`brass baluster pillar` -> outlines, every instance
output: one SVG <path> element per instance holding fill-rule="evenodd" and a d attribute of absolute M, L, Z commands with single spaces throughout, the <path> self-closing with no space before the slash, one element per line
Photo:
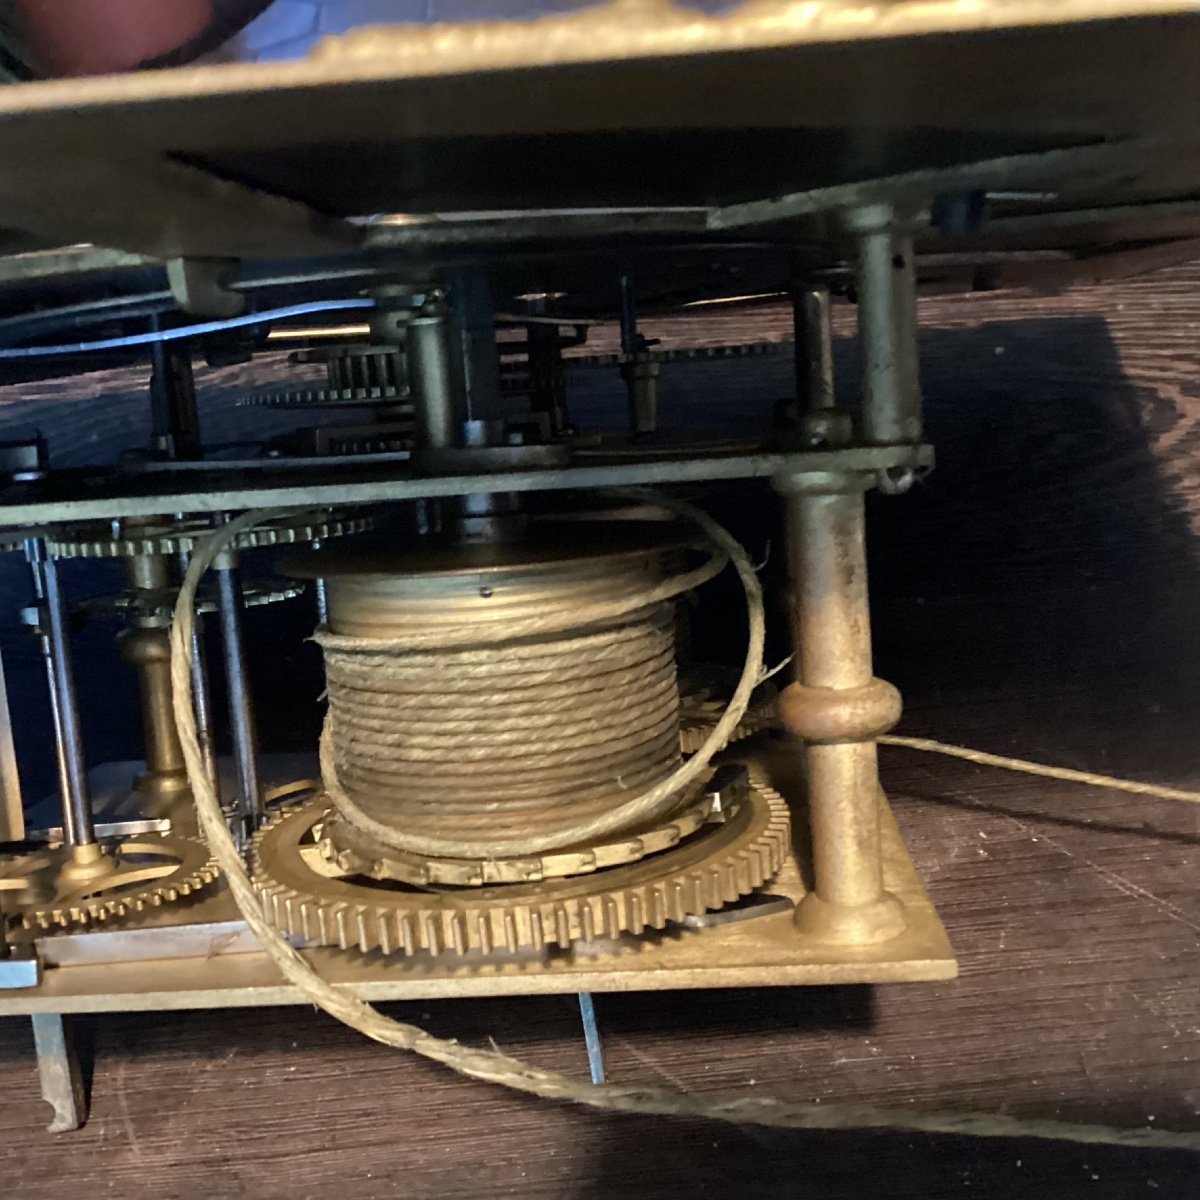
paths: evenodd
<path fill-rule="evenodd" d="M 912 482 L 911 470 L 874 472 L 852 462 L 854 446 L 917 445 L 921 436 L 921 400 L 917 372 L 915 289 L 911 236 L 888 205 L 875 205 L 846 214 L 845 226 L 856 247 L 859 336 L 863 375 L 862 405 L 857 422 L 837 406 L 834 392 L 828 297 L 815 288 L 797 291 L 798 352 L 806 357 L 800 375 L 802 440 L 810 448 L 848 451 L 840 464 L 833 455 L 828 469 L 789 471 L 774 480 L 784 500 L 794 648 L 794 680 L 780 696 L 780 716 L 785 729 L 803 741 L 813 852 L 813 888 L 796 910 L 796 923 L 809 937 L 849 946 L 884 941 L 904 931 L 904 907 L 885 887 L 880 819 L 882 802 L 877 763 L 877 738 L 897 723 L 902 709 L 899 691 L 873 673 L 864 530 L 864 493 L 876 485 L 889 492 L 904 491 Z"/>
<path fill-rule="evenodd" d="M 119 642 L 122 655 L 138 673 L 145 755 L 147 770 L 136 782 L 137 789 L 153 798 L 157 810 L 165 813 L 170 806 L 167 802 L 189 790 L 186 769 L 175 723 L 170 674 L 169 618 L 158 611 L 168 606 L 171 581 L 170 559 L 166 555 L 138 554 L 127 559 L 131 587 L 142 611 L 135 610 L 128 628 L 120 635 Z"/>
<path fill-rule="evenodd" d="M 873 676 L 864 543 L 863 497 L 870 478 L 854 472 L 796 474 L 775 481 L 784 496 L 791 586 L 791 616 L 795 650 L 794 681 L 780 696 L 780 715 L 785 728 L 804 741 L 815 886 L 796 911 L 798 927 L 822 940 L 865 944 L 893 936 L 904 928 L 903 908 L 884 888 L 880 830 L 880 799 L 875 738 L 898 721 L 902 704 L 896 688 Z"/>

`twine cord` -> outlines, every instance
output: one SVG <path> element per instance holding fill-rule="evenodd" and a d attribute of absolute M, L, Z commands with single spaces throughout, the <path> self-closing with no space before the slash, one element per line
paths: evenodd
<path fill-rule="evenodd" d="M 489 859 L 496 855 L 536 854 L 590 841 L 662 819 L 677 806 L 680 795 L 703 776 L 713 758 L 728 742 L 746 712 L 762 674 L 765 622 L 761 587 L 755 569 L 742 545 L 702 510 L 686 502 L 639 489 L 627 489 L 621 495 L 657 503 L 700 528 L 714 549 L 704 566 L 618 598 L 536 616 L 488 624 L 488 645 L 523 643 L 529 638 L 574 631 L 603 622 L 628 622 L 712 578 L 727 561 L 734 566 L 747 598 L 748 647 L 737 687 L 724 714 L 697 752 L 637 796 L 605 806 L 593 815 L 543 831 L 536 822 L 521 831 L 477 840 L 398 828 L 375 818 L 353 800 L 339 778 L 337 718 L 331 701 L 320 739 L 320 772 L 332 804 L 349 823 L 385 846 L 413 853 L 437 856 Z M 372 665 L 402 676 L 406 659 L 388 659 L 387 654 L 404 654 L 430 648 L 477 647 L 482 633 L 477 624 L 388 638 L 361 638 L 321 631 L 316 635 L 337 674 L 355 654 L 371 655 Z M 527 646 L 518 646 L 519 654 L 531 653 Z"/>
<path fill-rule="evenodd" d="M 703 1118 L 735 1123 L 810 1130 L 889 1129 L 918 1133 L 998 1138 L 1037 1138 L 1082 1143 L 1200 1151 L 1200 1134 L 1154 1129 L 1125 1129 L 970 1112 L 936 1112 L 846 1104 L 795 1103 L 775 1097 L 747 1094 L 727 1097 L 689 1094 L 674 1089 L 585 1083 L 557 1072 L 541 1069 L 496 1050 L 475 1049 L 428 1033 L 417 1026 L 389 1018 L 345 989 L 328 983 L 267 919 L 228 828 L 216 793 L 208 779 L 198 741 L 190 683 L 190 666 L 197 585 L 218 555 L 240 532 L 279 514 L 281 510 L 259 510 L 239 516 L 217 530 L 196 549 L 183 581 L 171 630 L 171 677 L 176 723 L 203 835 L 220 865 L 239 912 L 287 981 L 323 1011 L 381 1044 L 410 1051 L 447 1066 L 461 1074 L 545 1098 L 576 1103 L 610 1111 Z M 747 658 L 748 669 L 742 681 L 747 700 L 760 669 L 761 647 Z M 723 721 L 722 739 L 737 722 Z"/>
<path fill-rule="evenodd" d="M 1087 785 L 1133 794 L 1189 803 L 1200 803 L 1200 792 L 1144 782 L 1127 780 L 1107 775 L 1079 770 L 1036 763 L 1013 757 L 998 755 L 932 739 L 895 735 L 882 735 L 877 740 L 880 744 L 889 745 L 956 758 L 977 764 L 1031 775 Z"/>

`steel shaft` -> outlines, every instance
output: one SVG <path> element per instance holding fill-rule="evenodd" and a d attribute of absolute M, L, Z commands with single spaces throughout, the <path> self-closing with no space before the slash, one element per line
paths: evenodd
<path fill-rule="evenodd" d="M 242 624 L 243 600 L 239 568 L 233 563 L 218 564 L 215 571 L 218 587 L 218 596 L 227 683 L 232 738 L 239 788 L 239 812 L 251 826 L 257 825 L 262 815 L 262 798 L 258 767 L 257 736 L 248 677 Z"/>
<path fill-rule="evenodd" d="M 53 725 L 55 730 L 56 754 L 63 805 L 64 840 L 71 847 L 95 845 L 96 839 L 84 749 L 70 651 L 66 606 L 60 586 L 55 560 L 47 554 L 44 538 L 33 538 L 25 541 L 25 553 L 31 568 L 34 587 L 44 623 L 40 640 L 47 672 Z"/>

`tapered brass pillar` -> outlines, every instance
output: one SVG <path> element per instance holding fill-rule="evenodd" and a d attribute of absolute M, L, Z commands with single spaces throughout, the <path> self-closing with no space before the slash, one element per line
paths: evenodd
<path fill-rule="evenodd" d="M 161 800 L 177 796 L 188 788 L 186 770 L 175 724 L 170 677 L 169 623 L 164 617 L 135 615 L 119 640 L 122 655 L 138 672 L 147 771 L 136 782 L 137 789 Z M 170 583 L 169 559 L 161 555 L 138 555 L 129 559 L 130 582 L 135 593 L 160 602 Z"/>

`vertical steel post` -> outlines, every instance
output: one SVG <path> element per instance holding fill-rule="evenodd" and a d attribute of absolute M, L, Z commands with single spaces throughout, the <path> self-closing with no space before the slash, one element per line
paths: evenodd
<path fill-rule="evenodd" d="M 921 396 L 918 377 L 914 260 L 911 232 L 900 224 L 892 206 L 878 203 L 848 213 L 845 224 L 857 242 L 857 287 L 859 332 L 863 371 L 862 436 L 868 444 L 902 444 L 918 442 L 921 435 Z"/>
<path fill-rule="evenodd" d="M 262 817 L 263 805 L 258 766 L 257 735 L 248 675 L 242 623 L 243 599 L 239 568 L 231 551 L 217 559 L 214 567 L 218 588 L 218 600 L 228 692 L 231 729 L 239 789 L 239 812 L 247 831 L 256 828 Z"/>
<path fill-rule="evenodd" d="M 450 342 L 445 305 L 439 299 L 427 303 L 409 325 L 409 344 L 412 384 L 416 406 L 417 425 L 422 445 L 432 448 L 446 448 L 456 445 L 461 424 L 461 409 L 455 390 L 451 369 Z"/>
<path fill-rule="evenodd" d="M 70 651 L 66 606 L 59 582 L 56 562 L 47 552 L 44 538 L 32 538 L 25 541 L 25 554 L 30 566 L 35 594 L 44 623 L 39 638 L 47 673 L 63 809 L 64 840 L 71 848 L 97 845 Z"/>
<path fill-rule="evenodd" d="M 197 610 L 193 626 L 190 679 L 197 738 L 206 774 L 216 796 L 220 797 L 220 781 L 211 695 L 207 665 L 204 615 Z M 178 566 L 180 577 L 186 574 L 190 557 L 188 551 L 180 550 L 178 557 Z"/>

